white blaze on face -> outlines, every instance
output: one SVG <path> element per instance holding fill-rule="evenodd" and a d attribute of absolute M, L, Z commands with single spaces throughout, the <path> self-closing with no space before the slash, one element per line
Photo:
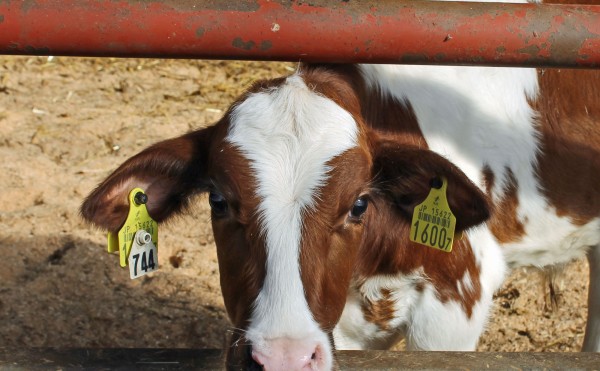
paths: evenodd
<path fill-rule="evenodd" d="M 303 211 L 312 207 L 318 197 L 319 188 L 327 181 L 329 169 L 326 162 L 357 145 L 358 129 L 356 123 L 350 114 L 332 101 L 312 91 L 299 75 L 292 75 L 280 86 L 250 95 L 233 110 L 227 139 L 248 159 L 258 184 L 256 193 L 260 200 L 259 216 L 266 243 L 266 275 L 263 286 L 255 302 L 246 337 L 256 346 L 264 346 L 266 340 L 282 337 L 297 339 L 313 336 L 328 344 L 327 337 L 321 332 L 312 315 L 307 304 L 301 279 L 299 263 Z"/>

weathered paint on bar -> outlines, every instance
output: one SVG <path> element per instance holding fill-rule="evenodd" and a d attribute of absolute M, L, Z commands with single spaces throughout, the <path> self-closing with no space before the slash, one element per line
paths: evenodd
<path fill-rule="evenodd" d="M 0 54 L 135 57 L 271 60 L 288 61 L 388 63 L 512 66 L 600 67 L 600 5 L 553 5 L 379 0 L 371 1 L 200 0 L 21 0 L 0 0 Z"/>

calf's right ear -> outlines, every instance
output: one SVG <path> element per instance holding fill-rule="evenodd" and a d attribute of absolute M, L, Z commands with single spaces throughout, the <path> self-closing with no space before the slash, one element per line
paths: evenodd
<path fill-rule="evenodd" d="M 148 196 L 147 209 L 152 218 L 160 222 L 182 209 L 193 194 L 206 190 L 208 186 L 208 182 L 206 172 L 210 145 L 214 131 L 214 126 L 155 144 L 129 159 L 104 180 L 86 199 L 81 207 L 81 214 L 85 219 L 106 230 L 116 232 L 126 220 L 129 208 L 128 201 L 129 192 L 136 187 L 142 188 Z"/>

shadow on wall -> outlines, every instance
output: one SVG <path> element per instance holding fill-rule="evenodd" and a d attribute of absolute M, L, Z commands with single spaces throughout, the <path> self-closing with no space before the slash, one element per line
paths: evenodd
<path fill-rule="evenodd" d="M 105 253 L 105 246 L 69 236 L 49 236 L 45 238 L 35 237 L 24 239 L 0 238 L 0 248 L 5 258 L 3 268 L 0 273 L 0 346 L 107 347 L 221 348 L 225 343 L 225 336 L 229 323 L 223 310 L 206 303 L 202 298 L 202 293 L 193 277 L 178 276 L 160 271 L 136 280 L 130 280 L 128 271 L 119 267 L 117 258 Z"/>

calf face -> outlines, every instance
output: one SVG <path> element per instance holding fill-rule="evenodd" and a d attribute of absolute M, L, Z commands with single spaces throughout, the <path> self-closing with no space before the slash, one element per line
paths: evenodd
<path fill-rule="evenodd" d="M 222 292 L 229 317 L 237 329 L 230 342 L 228 364 L 233 368 L 262 365 L 266 369 L 330 369 L 333 363 L 333 330 L 343 311 L 349 286 L 364 255 L 377 235 L 394 232 L 396 245 L 387 249 L 402 249 L 411 244 L 408 233 L 414 207 L 425 199 L 433 183 L 444 177 L 448 182 L 448 201 L 457 219 L 457 232 L 484 221 L 488 214 L 487 199 L 456 167 L 440 156 L 428 150 L 407 145 L 401 138 L 376 134 L 363 119 L 360 97 L 349 79 L 325 70 L 314 69 L 285 78 L 259 83 L 235 103 L 216 125 L 153 145 L 123 164 L 91 193 L 82 206 L 82 215 L 91 222 L 110 231 L 118 230 L 127 216 L 127 193 L 136 186 L 147 191 L 149 213 L 158 221 L 165 220 L 183 208 L 191 195 L 206 191 L 212 210 L 212 224 L 218 252 Z"/>

